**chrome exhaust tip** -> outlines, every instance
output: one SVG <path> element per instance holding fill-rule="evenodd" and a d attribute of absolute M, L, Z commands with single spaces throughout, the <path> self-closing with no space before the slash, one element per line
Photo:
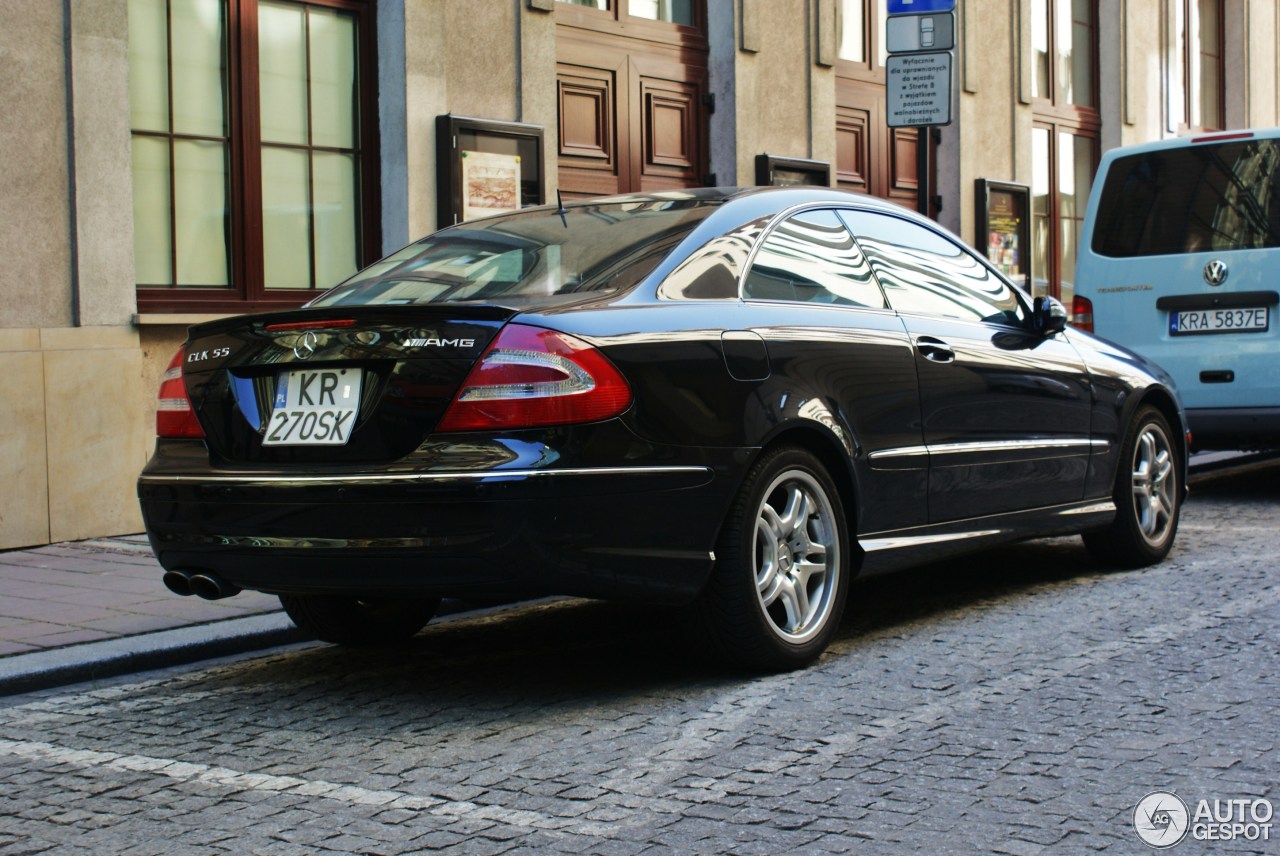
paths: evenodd
<path fill-rule="evenodd" d="M 171 592 L 184 597 L 194 594 L 191 575 L 188 572 L 180 570 L 170 570 L 165 572 L 162 579 L 164 584 Z"/>
<path fill-rule="evenodd" d="M 214 574 L 201 572 L 190 575 L 190 584 L 191 592 L 207 600 L 215 600 L 230 597 L 240 593 L 241 589 Z"/>

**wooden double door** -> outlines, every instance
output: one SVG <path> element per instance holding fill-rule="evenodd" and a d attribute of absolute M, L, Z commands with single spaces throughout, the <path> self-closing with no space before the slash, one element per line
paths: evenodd
<path fill-rule="evenodd" d="M 557 37 L 557 88 L 559 127 L 558 169 L 560 190 L 568 198 L 698 187 L 708 183 L 707 56 L 705 51 L 594 32 L 579 33 L 572 28 L 561 27 Z"/>
<path fill-rule="evenodd" d="M 562 25 L 557 26 L 558 172 L 560 190 L 569 198 L 706 186 L 715 182 L 709 171 L 707 45 L 703 35 L 690 36 L 683 28 L 672 38 L 635 38 L 616 30 Z M 887 128 L 885 84 L 880 80 L 837 76 L 836 112 L 837 153 L 835 172 L 837 186 L 896 201 L 911 209 L 917 207 L 917 130 Z"/>
<path fill-rule="evenodd" d="M 886 126 L 886 97 L 884 83 L 837 77 L 836 134 L 837 138 L 836 179 L 839 187 L 892 200 L 912 209 L 916 208 L 918 191 L 917 164 L 918 132 L 913 128 L 890 128 Z"/>

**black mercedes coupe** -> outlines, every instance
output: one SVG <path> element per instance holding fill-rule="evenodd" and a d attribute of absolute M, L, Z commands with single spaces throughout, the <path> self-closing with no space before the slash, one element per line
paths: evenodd
<path fill-rule="evenodd" d="M 295 624 L 321 639 L 346 644 L 392 643 L 413 636 L 431 618 L 442 596 L 575 595 L 684 606 L 700 645 L 750 669 L 798 668 L 819 655 L 837 630 L 853 578 L 1027 537 L 1079 533 L 1100 563 L 1131 568 L 1162 561 L 1172 547 L 1184 494 L 1188 438 L 1181 406 L 1167 374 L 1130 351 L 1070 328 L 1059 301 L 1025 295 L 981 257 L 933 222 L 877 199 L 817 188 L 721 189 L 597 199 L 529 209 L 448 227 L 380 261 L 297 310 L 219 320 L 193 327 L 160 387 L 156 448 L 137 485 L 146 527 L 171 591 L 216 599 L 250 589 L 277 594 Z"/>

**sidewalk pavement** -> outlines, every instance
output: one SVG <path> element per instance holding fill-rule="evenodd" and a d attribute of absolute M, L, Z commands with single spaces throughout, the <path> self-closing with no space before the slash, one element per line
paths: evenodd
<path fill-rule="evenodd" d="M 0 552 L 0 696 L 81 681 L 97 679 L 299 641 L 304 638 L 281 611 L 277 598 L 252 591 L 218 601 L 173 595 L 162 583 L 162 571 L 144 535 L 131 535 Z"/>

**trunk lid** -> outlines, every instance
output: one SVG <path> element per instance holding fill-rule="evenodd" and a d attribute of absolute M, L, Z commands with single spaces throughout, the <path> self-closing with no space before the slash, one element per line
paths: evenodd
<path fill-rule="evenodd" d="M 434 305 L 422 306 L 329 307 L 238 317 L 192 327 L 185 349 L 183 370 L 186 387 L 215 465 L 299 465 L 336 466 L 391 462 L 410 454 L 433 431 L 472 366 L 516 309 L 487 305 Z"/>

